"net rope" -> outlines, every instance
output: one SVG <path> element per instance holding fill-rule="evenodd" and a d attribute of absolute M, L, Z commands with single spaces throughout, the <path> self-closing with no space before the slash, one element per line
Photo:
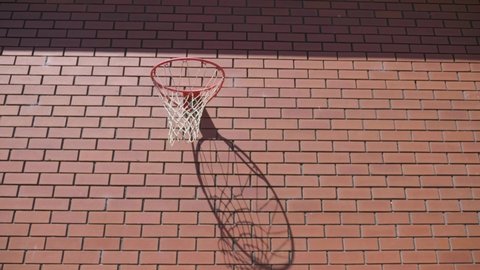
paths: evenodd
<path fill-rule="evenodd" d="M 180 140 L 192 142 L 197 140 L 200 132 L 200 124 L 202 115 L 208 101 L 216 95 L 223 81 L 223 73 L 215 66 L 209 63 L 200 60 L 182 59 L 168 62 L 164 65 L 157 66 L 154 71 L 155 83 L 157 94 L 162 100 L 167 113 L 168 137 L 170 144 Z"/>

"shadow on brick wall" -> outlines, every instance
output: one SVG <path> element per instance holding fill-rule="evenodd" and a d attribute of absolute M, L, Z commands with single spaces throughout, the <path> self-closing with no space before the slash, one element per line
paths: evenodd
<path fill-rule="evenodd" d="M 198 178 L 205 196 L 217 221 L 219 235 L 218 248 L 221 253 L 217 253 L 216 263 L 228 265 L 233 269 L 246 269 L 284 270 L 289 268 L 293 262 L 295 250 L 291 228 L 285 211 L 285 207 L 266 177 L 245 152 L 229 140 L 218 134 L 207 112 L 205 110 L 203 122 L 207 128 L 202 129 L 202 139 L 198 141 L 194 150 L 195 164 Z"/>
<path fill-rule="evenodd" d="M 450 3 L 425 3 L 419 0 L 406 3 L 361 1 L 275 1 L 179 0 L 133 0 L 119 1 L 97 0 L 42 1 L 11 1 L 0 6 L 0 44 L 4 51 L 19 49 L 28 51 L 71 50 L 130 52 L 144 52 L 159 56 L 182 55 L 206 55 L 219 57 L 231 55 L 250 57 L 257 55 L 276 57 L 364 57 L 431 59 L 479 59 L 480 49 L 480 19 L 478 15 L 480 4 L 475 1 L 454 1 Z"/>

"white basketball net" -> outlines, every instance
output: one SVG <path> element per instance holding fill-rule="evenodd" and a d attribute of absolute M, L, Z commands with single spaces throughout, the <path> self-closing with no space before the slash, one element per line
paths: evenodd
<path fill-rule="evenodd" d="M 208 101 L 215 96 L 220 89 L 224 79 L 223 73 L 218 66 L 200 59 L 180 58 L 182 59 L 174 59 L 156 67 L 152 71 L 152 80 L 154 81 L 158 96 L 162 99 L 165 108 L 168 114 L 167 119 L 167 124 L 169 129 L 168 136 L 171 145 L 176 141 L 181 140 L 192 142 L 198 139 L 199 134 L 201 117 Z"/>

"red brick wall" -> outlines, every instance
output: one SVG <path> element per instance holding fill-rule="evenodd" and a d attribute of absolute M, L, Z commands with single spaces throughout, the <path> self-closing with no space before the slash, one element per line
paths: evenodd
<path fill-rule="evenodd" d="M 480 259 L 480 232 L 478 211 L 480 207 L 479 109 L 480 71 L 480 6 L 478 1 L 413 0 L 409 1 L 249 1 L 148 0 L 32 1 L 3 1 L 0 5 L 0 104 L 0 262 L 2 270 L 154 270 L 261 269 L 330 270 L 474 270 Z M 151 66 L 163 59 L 184 55 L 210 58 L 226 68 L 227 78 L 224 89 L 208 106 L 208 115 L 203 122 L 204 139 L 196 143 L 167 144 L 166 114 L 159 99 L 154 96 L 149 73 Z"/>

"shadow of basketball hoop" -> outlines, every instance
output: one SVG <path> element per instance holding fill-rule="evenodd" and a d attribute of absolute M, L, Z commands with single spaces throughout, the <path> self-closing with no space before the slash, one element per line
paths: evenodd
<path fill-rule="evenodd" d="M 207 112 L 204 112 L 204 122 L 210 129 L 202 131 L 203 138 L 197 142 L 194 154 L 197 176 L 210 207 L 217 221 L 219 235 L 218 248 L 222 253 L 216 259 L 216 264 L 223 264 L 235 270 L 258 270 L 262 269 L 275 270 L 287 270 L 294 260 L 294 244 L 289 222 L 283 206 L 277 195 L 265 176 L 254 162 L 239 147 L 216 132 Z"/>

